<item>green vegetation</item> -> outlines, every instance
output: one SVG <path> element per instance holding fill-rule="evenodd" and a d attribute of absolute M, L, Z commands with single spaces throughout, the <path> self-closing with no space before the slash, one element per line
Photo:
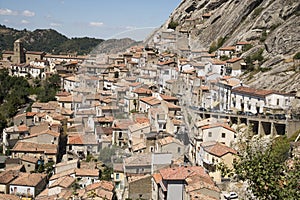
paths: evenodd
<path fill-rule="evenodd" d="M 102 172 L 101 170 L 101 175 L 100 180 L 112 181 L 111 180 L 111 175 L 113 172 L 113 168 L 112 167 L 108 167 L 106 166 L 103 170 Z"/>
<path fill-rule="evenodd" d="M 280 137 L 268 144 L 264 141 L 258 140 L 246 145 L 245 149 L 240 155 L 240 160 L 234 164 L 235 172 L 241 180 L 247 180 L 249 184 L 249 188 L 257 199 L 299 199 L 300 197 L 299 183 L 300 177 L 300 159 L 290 160 L 290 163 L 293 162 L 293 167 L 290 167 L 287 163 L 290 148 L 289 141 L 286 137 Z"/>
<path fill-rule="evenodd" d="M 7 70 L 0 70 L 0 124 L 0 128 L 3 128 L 6 124 L 6 119 L 10 118 L 15 115 L 18 109 L 23 105 L 29 101 L 28 99 L 29 91 L 30 86 L 26 79 L 22 77 L 13 77 L 9 76 L 9 74 Z"/>
<path fill-rule="evenodd" d="M 229 59 L 229 57 L 225 55 L 224 55 L 220 57 L 220 60 L 225 61 Z"/>
<path fill-rule="evenodd" d="M 218 38 L 217 42 L 213 41 L 215 42 L 211 42 L 213 43 L 211 44 L 209 49 L 209 53 L 211 53 L 215 51 L 221 47 L 225 42 L 227 38 L 226 37 L 222 38 L 224 37 L 219 37 L 221 38 Z"/>
<path fill-rule="evenodd" d="M 37 99 L 41 102 L 47 102 L 55 100 L 55 96 L 57 92 L 60 88 L 60 79 L 59 75 L 55 74 L 54 75 L 42 81 L 38 84 L 37 83 L 37 87 L 34 87 L 32 91 L 34 92 L 32 93 L 37 95 Z"/>
<path fill-rule="evenodd" d="M 297 52 L 293 57 L 293 59 L 300 59 L 300 52 Z"/>
<path fill-rule="evenodd" d="M 87 54 L 99 44 L 105 40 L 99 39 L 85 37 L 83 38 L 74 38 L 70 39 L 54 30 L 50 29 L 44 29 L 46 30 L 38 29 L 32 32 L 25 29 L 21 31 L 10 28 L 8 28 L 4 25 L 0 25 L 0 44 L 1 50 L 12 50 L 14 41 L 21 38 L 24 39 L 24 46 L 27 50 L 34 51 L 42 51 L 55 54 L 66 53 L 76 53 L 80 55 Z"/>
<path fill-rule="evenodd" d="M 179 24 L 178 22 L 171 20 L 169 24 L 168 25 L 168 29 L 173 29 L 174 31 Z"/>
<path fill-rule="evenodd" d="M 253 61 L 254 63 L 254 61 L 258 61 L 259 62 L 259 66 L 264 60 L 264 56 L 263 58 L 262 54 L 264 50 L 265 49 L 261 48 L 259 49 L 251 55 L 250 55 L 245 58 L 245 62 L 246 62 L 248 67 L 247 70 L 249 71 L 253 71 L 254 69 Z"/>
<path fill-rule="evenodd" d="M 247 44 L 245 45 L 244 45 L 242 49 L 243 51 L 244 52 L 245 52 L 252 48 L 254 46 L 251 44 Z"/>
<path fill-rule="evenodd" d="M 50 77 L 45 80 L 41 81 L 37 79 L 33 81 L 34 83 L 32 87 L 24 77 L 20 77 L 10 76 L 8 70 L 4 70 L 0 70 L 0 133 L 7 125 L 8 119 L 13 117 L 18 111 L 21 108 L 28 102 L 29 106 L 31 102 L 28 96 L 32 94 L 37 95 L 37 99 L 42 102 L 47 102 L 51 100 L 55 100 L 55 93 L 59 90 L 60 86 L 60 78 L 57 74 Z M 30 105 L 29 107 L 28 110 L 30 110 Z"/>
<path fill-rule="evenodd" d="M 260 15 L 263 10 L 263 8 L 261 7 L 256 8 L 253 12 L 253 18 L 255 18 Z"/>
<path fill-rule="evenodd" d="M 117 149 L 117 147 L 113 146 L 111 148 L 107 147 L 103 148 L 100 152 L 99 160 L 103 162 L 104 163 L 106 164 L 104 165 L 111 166 L 111 158 L 114 154 L 115 156 L 115 153 Z"/>
<path fill-rule="evenodd" d="M 265 29 L 262 33 L 260 40 L 260 42 L 264 42 L 267 38 L 267 34 L 268 35 Z"/>

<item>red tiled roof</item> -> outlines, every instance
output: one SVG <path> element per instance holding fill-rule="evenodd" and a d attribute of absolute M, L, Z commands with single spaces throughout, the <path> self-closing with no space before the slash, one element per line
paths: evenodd
<path fill-rule="evenodd" d="M 94 135 L 80 134 L 76 134 L 78 135 L 69 135 L 68 138 L 68 144 L 75 145 L 93 144 L 97 144 L 97 142 L 95 138 L 94 139 Z"/>
<path fill-rule="evenodd" d="M 157 105 L 161 103 L 160 100 L 159 101 L 156 97 L 150 96 L 152 97 L 145 97 L 140 99 L 140 101 L 141 101 L 150 105 Z"/>
<path fill-rule="evenodd" d="M 226 63 L 226 61 L 222 61 L 217 59 L 213 59 L 212 62 L 212 64 L 217 65 L 225 65 Z"/>
<path fill-rule="evenodd" d="M 178 98 L 176 97 L 171 96 L 162 94 L 160 94 L 161 98 L 166 101 L 178 101 Z"/>
<path fill-rule="evenodd" d="M 26 112 L 26 116 L 28 117 L 32 117 L 36 115 L 38 113 L 36 112 Z"/>
<path fill-rule="evenodd" d="M 168 168 L 162 169 L 159 171 L 161 175 L 163 180 L 184 180 L 188 177 L 192 175 L 202 175 L 203 177 L 208 176 L 203 168 L 199 166 L 181 166 L 183 167 L 178 167 Z"/>
<path fill-rule="evenodd" d="M 236 47 L 234 46 L 227 46 L 225 47 L 219 48 L 219 50 L 226 51 L 235 51 Z"/>
<path fill-rule="evenodd" d="M 35 173 L 20 173 L 19 177 L 10 183 L 12 185 L 29 186 L 37 186 L 41 181 L 46 179 L 47 174 Z"/>
<path fill-rule="evenodd" d="M 229 130 L 233 132 L 234 132 L 236 131 L 229 126 L 225 124 L 219 124 L 218 123 L 214 124 L 208 125 L 201 127 L 202 130 L 207 129 L 218 127 L 222 127 Z"/>
<path fill-rule="evenodd" d="M 251 44 L 251 42 L 244 41 L 240 41 L 235 44 L 237 45 L 244 45 Z"/>
<path fill-rule="evenodd" d="M 162 138 L 158 140 L 158 143 L 162 144 L 160 145 L 165 145 L 173 143 L 176 143 L 180 145 L 183 145 L 179 140 L 171 136 L 167 136 L 169 137 Z"/>
<path fill-rule="evenodd" d="M 210 144 L 206 146 L 206 144 L 204 143 L 201 144 L 205 150 L 207 152 L 216 156 L 221 157 L 226 154 L 228 153 L 237 154 L 237 151 L 234 149 L 218 142 L 216 142 L 213 144 L 210 143 Z"/>
<path fill-rule="evenodd" d="M 27 142 L 18 141 L 15 145 L 13 149 L 10 151 L 17 152 L 28 152 L 39 153 L 41 152 L 47 154 L 57 154 L 57 145 L 55 144 L 43 144 Z"/>
<path fill-rule="evenodd" d="M 141 123 L 139 124 L 146 123 L 150 123 L 150 120 L 148 118 L 144 117 L 136 117 L 135 120 L 136 123 Z"/>
<path fill-rule="evenodd" d="M 76 176 L 87 176 L 98 177 L 99 175 L 99 171 L 96 169 L 85 169 L 79 168 L 81 169 L 75 169 Z"/>
<path fill-rule="evenodd" d="M 228 63 L 232 63 L 242 60 L 242 58 L 238 57 L 237 58 L 233 58 L 226 61 Z"/>
<path fill-rule="evenodd" d="M 101 188 L 108 191 L 113 191 L 114 187 L 113 183 L 108 181 L 102 180 L 102 181 L 88 185 L 85 189 L 88 191 L 93 190 L 99 188 Z"/>
<path fill-rule="evenodd" d="M 132 92 L 139 94 L 152 94 L 152 91 L 150 89 L 142 88 L 137 88 Z"/>
<path fill-rule="evenodd" d="M 276 92 L 272 90 L 264 90 L 247 87 L 241 86 L 240 87 L 234 88 L 232 91 L 232 93 L 236 93 L 249 95 L 252 96 L 265 97 L 265 96 Z"/>

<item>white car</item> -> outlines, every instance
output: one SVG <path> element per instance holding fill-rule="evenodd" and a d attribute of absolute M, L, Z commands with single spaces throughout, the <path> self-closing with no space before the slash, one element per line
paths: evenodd
<path fill-rule="evenodd" d="M 237 193 L 233 192 L 228 193 L 230 194 L 224 194 L 225 199 L 237 199 L 238 197 Z"/>

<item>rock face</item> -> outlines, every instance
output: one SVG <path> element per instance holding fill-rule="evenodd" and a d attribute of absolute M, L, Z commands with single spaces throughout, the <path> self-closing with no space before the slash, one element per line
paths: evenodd
<path fill-rule="evenodd" d="M 170 22 L 175 22 L 179 25 L 175 27 L 177 32 L 188 32 L 188 38 L 189 42 L 188 46 L 191 50 L 208 49 L 212 43 L 220 38 L 225 38 L 224 46 L 233 45 L 239 41 L 250 41 L 254 46 L 261 45 L 264 49 L 263 55 L 264 61 L 261 66 L 271 68 L 271 70 L 264 73 L 251 74 L 252 78 L 247 75 L 243 76 L 245 82 L 256 87 L 268 89 L 270 88 L 279 90 L 294 91 L 300 88 L 299 77 L 299 73 L 295 70 L 295 63 L 292 59 L 293 55 L 300 51 L 300 0 L 183 0 L 179 6 L 175 9 L 166 22 L 157 32 L 159 32 L 167 29 Z"/>

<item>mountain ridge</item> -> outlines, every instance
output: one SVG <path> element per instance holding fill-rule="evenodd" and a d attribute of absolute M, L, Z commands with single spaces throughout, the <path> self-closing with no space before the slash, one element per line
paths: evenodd
<path fill-rule="evenodd" d="M 43 51 L 48 53 L 57 54 L 72 54 L 83 55 L 93 53 L 117 53 L 121 51 L 124 51 L 131 46 L 140 44 L 140 42 L 129 38 L 115 39 L 106 39 L 108 40 L 85 37 L 72 37 L 71 39 L 53 29 L 37 29 L 33 31 L 22 30 L 18 30 L 11 28 L 5 26 L 0 24 L 0 43 L 0 53 L 5 50 L 12 50 L 14 41 L 18 39 L 22 39 L 24 43 L 24 48 L 31 51 Z"/>

